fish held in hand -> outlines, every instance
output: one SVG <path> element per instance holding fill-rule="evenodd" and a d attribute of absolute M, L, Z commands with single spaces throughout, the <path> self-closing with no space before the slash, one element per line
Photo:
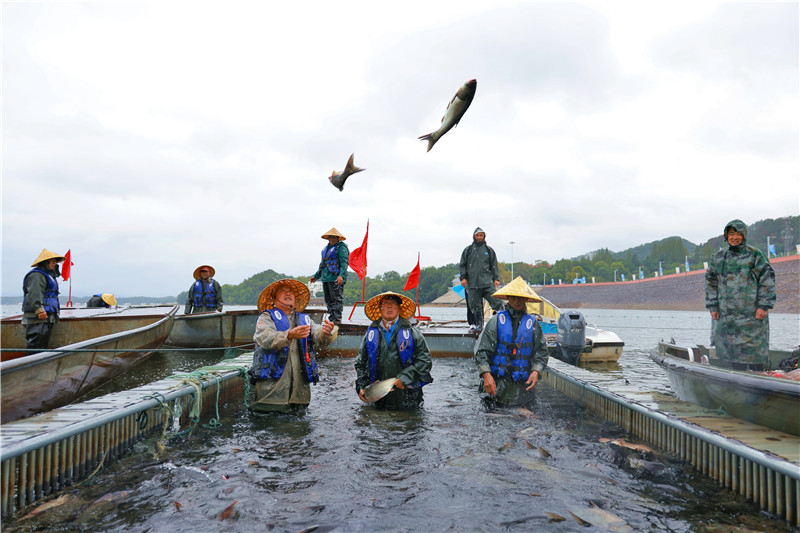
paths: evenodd
<path fill-rule="evenodd" d="M 395 378 L 391 378 L 373 383 L 364 389 L 364 395 L 368 403 L 373 403 L 387 395 L 391 391 L 396 380 Z"/>
<path fill-rule="evenodd" d="M 336 172 L 335 169 L 329 178 L 332 185 L 341 191 L 342 193 L 345 182 L 351 175 L 367 169 L 357 167 L 354 164 L 354 154 L 351 154 L 346 164 L 345 169 L 341 172 Z"/>
<path fill-rule="evenodd" d="M 474 97 L 476 91 L 477 83 L 475 78 L 464 83 L 459 89 L 449 104 L 442 119 L 440 128 L 433 132 L 419 137 L 420 140 L 427 140 L 428 144 L 427 151 L 430 151 L 433 146 L 444 134 L 457 125 L 469 107 Z"/>

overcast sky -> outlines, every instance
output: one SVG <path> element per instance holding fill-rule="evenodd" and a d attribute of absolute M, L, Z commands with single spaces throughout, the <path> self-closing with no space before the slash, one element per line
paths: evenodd
<path fill-rule="evenodd" d="M 2 295 L 21 295 L 21 280 L 42 248 L 73 255 L 73 296 L 109 292 L 122 296 L 168 296 L 187 290 L 197 265 L 212 264 L 219 282 L 235 284 L 267 268 L 293 275 L 313 275 L 324 243 L 320 235 L 334 225 L 346 236 L 351 250 L 359 246 L 370 219 L 368 275 L 412 270 L 420 251 L 422 267 L 456 263 L 478 225 L 502 262 L 516 261 L 555 260 L 606 247 L 614 252 L 676 234 L 698 244 L 716 235 L 733 217 L 749 222 L 799 213 L 798 3 L 620 2 L 543 3 L 462 1 L 454 2 L 250 2 L 2 3 Z M 476 77 L 477 95 L 462 121 L 429 151 L 417 137 L 435 129 L 460 84 Z M 341 193 L 327 181 L 332 170 L 342 170 L 350 153 L 365 171 L 350 178 Z"/>

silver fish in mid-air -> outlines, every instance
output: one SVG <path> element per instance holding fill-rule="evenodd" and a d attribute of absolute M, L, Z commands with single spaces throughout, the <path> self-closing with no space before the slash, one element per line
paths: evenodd
<path fill-rule="evenodd" d="M 459 89 L 449 104 L 442 119 L 440 128 L 433 132 L 419 137 L 420 140 L 427 140 L 428 144 L 427 151 L 430 151 L 434 144 L 447 132 L 452 128 L 457 125 L 469 107 L 474 97 L 476 91 L 477 83 L 476 79 L 472 79 L 463 84 Z"/>
<path fill-rule="evenodd" d="M 367 169 L 356 167 L 354 164 L 354 154 L 351 154 L 343 171 L 338 173 L 334 170 L 329 179 L 333 186 L 338 188 L 342 193 L 345 182 L 351 175 Z"/>

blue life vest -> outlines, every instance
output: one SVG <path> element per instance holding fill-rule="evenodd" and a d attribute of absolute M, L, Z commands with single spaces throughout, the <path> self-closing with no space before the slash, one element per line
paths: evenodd
<path fill-rule="evenodd" d="M 332 246 L 329 245 L 324 248 L 322 252 L 322 259 L 326 266 L 329 271 L 335 275 L 339 275 L 340 271 L 339 260 L 336 252 L 338 248 L 339 243 Z"/>
<path fill-rule="evenodd" d="M 260 356 L 261 365 L 260 370 L 253 373 L 260 379 L 279 379 L 283 374 L 288 357 L 289 345 L 276 351 L 268 351 L 256 344 L 256 355 Z M 311 336 L 299 340 L 301 349 L 300 359 L 303 370 L 303 376 L 307 382 L 316 384 L 319 380 L 317 364 Z M 289 319 L 282 311 L 273 308 L 268 310 L 278 331 L 286 331 L 290 329 Z M 307 314 L 297 313 L 298 325 L 312 325 L 311 320 Z"/>
<path fill-rule="evenodd" d="M 42 304 L 45 311 L 49 314 L 58 314 L 60 310 L 60 303 L 58 297 L 59 293 L 59 289 L 57 280 L 47 272 L 39 267 L 35 267 L 27 273 L 23 281 L 23 294 L 27 295 L 27 280 L 30 275 L 35 272 L 44 275 L 48 285 L 43 296 L 44 300 Z M 35 310 L 25 297 L 23 301 L 23 312 L 33 313 Z"/>
<path fill-rule="evenodd" d="M 203 288 L 202 278 L 195 281 L 193 295 L 193 306 L 198 308 L 203 307 L 207 309 L 216 309 L 215 300 L 214 281 L 210 277 Z"/>
<path fill-rule="evenodd" d="M 399 327 L 395 339 L 398 344 L 398 349 L 402 366 L 405 368 L 414 363 L 413 359 L 413 355 L 415 348 L 414 340 L 409 327 Z M 379 338 L 383 336 L 377 327 L 371 325 L 368 329 L 365 343 L 369 359 L 370 379 L 370 383 L 376 382 L 376 372 L 377 356 L 379 344 Z M 421 387 L 433 380 L 428 376 L 413 386 Z M 430 381 L 423 380 L 428 378 Z"/>
<path fill-rule="evenodd" d="M 510 378 L 514 381 L 525 381 L 529 378 L 531 364 L 530 357 L 533 351 L 536 320 L 532 315 L 526 314 L 521 318 L 516 335 L 512 343 L 512 322 L 510 314 L 506 309 L 497 313 L 497 353 L 493 356 L 490 366 L 491 372 L 494 377 L 503 377 Z"/>

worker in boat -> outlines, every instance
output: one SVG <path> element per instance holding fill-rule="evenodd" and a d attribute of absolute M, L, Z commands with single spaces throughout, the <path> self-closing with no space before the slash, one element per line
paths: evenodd
<path fill-rule="evenodd" d="M 495 297 L 507 300 L 506 308 L 491 317 L 476 344 L 474 358 L 482 381 L 479 390 L 488 394 L 487 403 L 490 407 L 523 406 L 531 403 L 534 399 L 534 389 L 549 358 L 548 351 L 541 327 L 535 316 L 527 313 L 527 302 L 541 301 L 520 276 L 494 294 Z"/>
<path fill-rule="evenodd" d="M 712 257 L 705 275 L 705 305 L 716 322 L 714 341 L 718 357 L 735 369 L 762 370 L 768 362 L 769 342 L 769 324 L 768 313 L 774 306 L 776 299 L 775 274 L 768 260 L 761 251 L 747 243 L 747 225 L 739 219 L 730 222 L 725 226 L 723 234 L 726 243 Z"/>
<path fill-rule="evenodd" d="M 61 275 L 58 264 L 67 258 L 45 249 L 39 255 L 32 264 L 33 269 L 28 272 L 23 281 L 23 289 L 24 297 L 22 305 L 23 316 L 22 321 L 26 331 L 26 348 L 30 350 L 43 350 L 47 348 L 54 325 L 58 322 L 60 310 L 58 278 Z"/>
<path fill-rule="evenodd" d="M 367 402 L 364 391 L 366 387 L 377 381 L 395 378 L 393 389 L 384 397 L 375 402 L 376 407 L 387 409 L 407 409 L 419 407 L 423 401 L 422 387 L 434 381 L 430 373 L 432 366 L 432 357 L 422 333 L 410 324 L 408 319 L 413 316 L 416 309 L 415 303 L 407 297 L 393 292 L 385 292 L 370 299 L 365 305 L 365 314 L 372 321 L 362 341 L 355 361 L 356 377 L 356 390 L 360 399 Z"/>
<path fill-rule="evenodd" d="M 88 308 L 105 308 L 116 307 L 117 303 L 114 295 L 109 293 L 102 294 L 95 294 L 87 301 L 86 306 Z"/>
<path fill-rule="evenodd" d="M 291 412 L 304 411 L 310 402 L 311 392 L 310 383 L 317 383 L 319 378 L 315 354 L 315 346 L 326 346 L 334 341 L 338 333 L 338 326 L 325 319 L 322 326 L 315 324 L 308 315 L 303 312 L 309 301 L 310 293 L 305 283 L 292 279 L 282 279 L 271 284 L 263 290 L 258 300 L 258 308 L 261 313 L 257 322 L 254 337 L 256 345 L 250 374 L 255 383 L 256 401 L 250 404 L 250 409 L 255 412 Z"/>
<path fill-rule="evenodd" d="M 223 307 L 223 299 L 221 286 L 217 281 L 213 279 L 215 272 L 214 268 L 208 265 L 200 265 L 194 272 L 195 281 L 190 288 L 188 294 L 184 312 L 186 314 L 199 313 L 217 311 L 222 311 Z"/>
<path fill-rule="evenodd" d="M 318 269 L 309 280 L 313 283 L 319 279 L 323 285 L 324 298 L 329 315 L 329 319 L 337 325 L 341 324 L 343 308 L 343 292 L 347 277 L 347 270 L 349 262 L 349 249 L 343 241 L 347 239 L 334 227 L 322 235 L 322 239 L 327 239 L 328 243 L 323 249 L 320 263 Z"/>
<path fill-rule="evenodd" d="M 503 307 L 503 303 L 492 295 L 500 285 L 497 258 L 494 250 L 485 243 L 485 232 L 478 226 L 473 233 L 473 242 L 463 250 L 460 261 L 460 279 L 467 292 L 467 303 L 469 307 L 468 320 L 470 324 L 470 329 L 479 332 L 483 329 L 483 300 L 486 299 L 494 311 L 500 311 Z"/>

